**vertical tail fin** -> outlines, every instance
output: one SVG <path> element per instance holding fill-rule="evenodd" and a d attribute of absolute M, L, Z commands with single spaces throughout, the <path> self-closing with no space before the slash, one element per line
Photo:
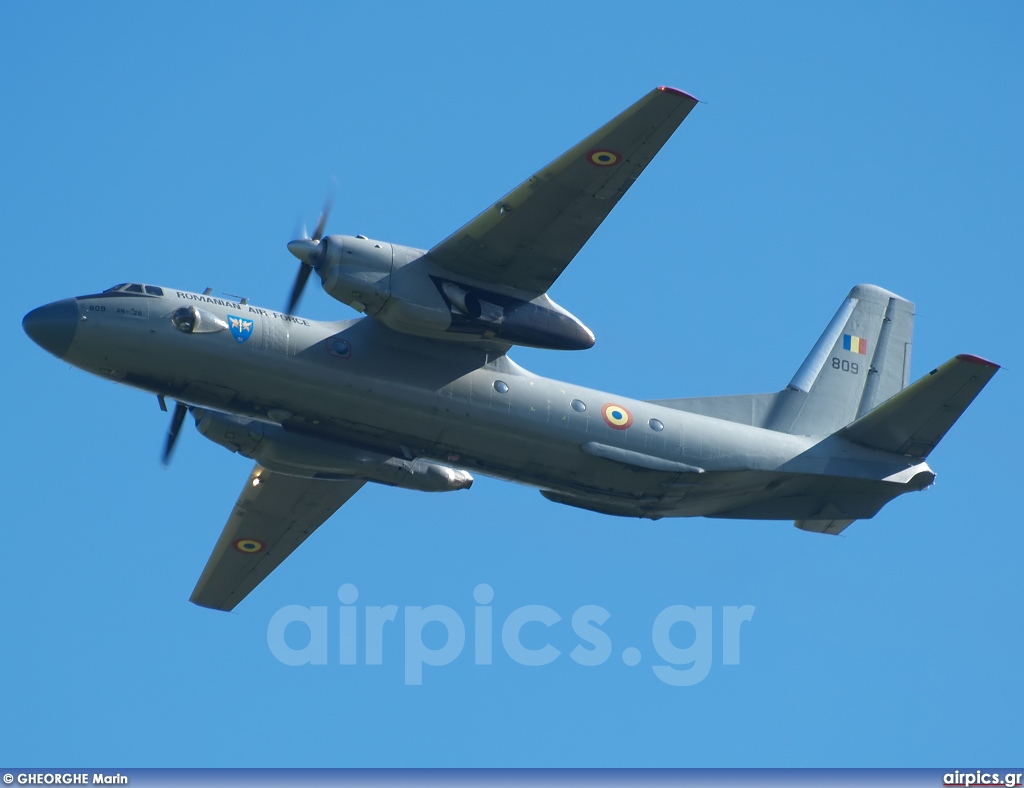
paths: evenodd
<path fill-rule="evenodd" d="M 793 378 L 783 395 L 777 399 L 765 425 L 772 429 L 795 434 L 828 435 L 851 423 L 900 391 L 908 384 L 914 313 L 914 304 L 877 286 L 863 284 L 853 288 Z"/>

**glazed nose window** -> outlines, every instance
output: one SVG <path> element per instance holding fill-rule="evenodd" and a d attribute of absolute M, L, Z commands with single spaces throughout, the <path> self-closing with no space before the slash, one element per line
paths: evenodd
<path fill-rule="evenodd" d="M 195 307 L 187 306 L 176 309 L 171 316 L 171 323 L 180 331 L 190 334 L 194 332 L 198 324 L 199 320 L 198 312 Z"/>

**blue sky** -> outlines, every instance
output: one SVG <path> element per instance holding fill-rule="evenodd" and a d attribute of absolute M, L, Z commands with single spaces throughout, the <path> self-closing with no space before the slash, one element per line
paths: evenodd
<path fill-rule="evenodd" d="M 1019 4 L 910 3 L 709 5 L 659 4 L 79 4 L 8 2 L 0 5 L 1 227 L 8 292 L 3 528 L 0 761 L 27 765 L 276 766 L 813 766 L 980 765 L 1021 761 L 1022 534 L 1013 475 L 1020 441 L 1020 283 L 1024 8 Z M 427 248 L 656 85 L 683 87 L 703 100 L 554 287 L 551 295 L 595 330 L 597 347 L 580 354 L 516 350 L 512 358 L 536 372 L 643 399 L 781 389 L 853 284 L 872 281 L 917 302 L 914 378 L 961 351 L 1007 365 L 930 458 L 939 481 L 832 539 L 798 531 L 788 523 L 619 520 L 555 505 L 528 488 L 480 478 L 470 492 L 435 496 L 368 486 L 231 615 L 201 610 L 186 601 L 250 467 L 186 426 L 169 471 L 158 460 L 167 421 L 152 398 L 69 368 L 31 344 L 20 318 L 34 306 L 127 280 L 239 294 L 273 309 L 283 306 L 296 266 L 284 246 L 304 220 L 311 226 L 333 178 L 339 185 L 329 228 Z M 450 665 L 424 668 L 422 686 L 405 685 L 404 608 L 444 604 L 467 623 L 467 647 Z M 653 621 L 674 605 L 711 608 L 711 637 L 682 625 L 672 632 L 676 645 L 710 644 L 711 670 L 695 686 L 671 687 L 654 675 Z M 383 665 L 338 665 L 338 588 L 357 586 L 357 607 L 394 604 L 402 610 L 383 640 Z M 329 664 L 286 666 L 267 644 L 272 617 L 287 605 L 327 607 Z M 501 648 L 500 621 L 530 603 L 554 609 L 562 621 L 525 630 L 524 642 L 562 651 L 549 666 L 521 666 Z M 591 668 L 573 662 L 572 613 L 587 604 L 607 609 L 611 657 Z M 473 664 L 474 587 L 493 588 L 494 662 Z M 751 605 L 755 613 L 741 628 L 740 664 L 724 664 L 724 608 Z M 300 311 L 320 320 L 355 314 L 311 286 Z M 622 661 L 627 646 L 640 650 L 638 665 Z M 424 640 L 439 647 L 437 624 Z"/>

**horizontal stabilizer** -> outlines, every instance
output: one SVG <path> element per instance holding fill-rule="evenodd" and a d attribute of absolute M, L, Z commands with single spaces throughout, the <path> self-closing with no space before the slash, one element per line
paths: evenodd
<path fill-rule="evenodd" d="M 995 363 L 970 355 L 959 355 L 901 391 L 840 431 L 839 436 L 864 446 L 914 457 L 926 458 L 1000 367 Z"/>

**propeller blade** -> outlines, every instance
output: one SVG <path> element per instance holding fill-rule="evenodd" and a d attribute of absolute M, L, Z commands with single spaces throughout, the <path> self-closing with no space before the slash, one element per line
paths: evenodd
<path fill-rule="evenodd" d="M 308 265 L 304 264 L 300 264 L 298 273 L 296 277 L 286 309 L 285 314 L 291 315 L 296 307 L 308 280 L 313 269 Z"/>
<path fill-rule="evenodd" d="M 318 267 L 324 256 L 324 249 L 321 242 L 332 207 L 334 197 L 332 188 L 325 200 L 312 237 L 308 236 L 304 225 L 302 238 L 291 241 L 288 245 L 288 250 L 302 261 L 291 291 L 286 309 L 286 314 L 293 313 L 299 301 L 313 269 Z"/>
<path fill-rule="evenodd" d="M 318 242 L 322 237 L 333 203 L 333 195 L 329 194 L 325 201 L 311 240 Z"/>
<path fill-rule="evenodd" d="M 172 453 L 178 437 L 179 432 L 186 414 L 188 411 L 188 406 L 180 402 L 176 402 L 171 424 L 170 428 L 168 432 L 162 459 L 164 466 L 168 465 Z"/>

